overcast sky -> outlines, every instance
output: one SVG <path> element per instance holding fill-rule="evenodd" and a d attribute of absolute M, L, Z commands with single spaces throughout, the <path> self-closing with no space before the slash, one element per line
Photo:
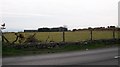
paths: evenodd
<path fill-rule="evenodd" d="M 80 28 L 93 27 L 106 26 L 113 25 L 117 26 L 118 24 L 118 1 L 120 1 L 120 0 L 0 0 L 0 11 L 1 15 L 0 19 L 0 23 L 6 23 L 6 30 L 4 31 L 21 31 L 24 29 L 36 29 L 42 27 L 59 27 L 65 25 L 70 29 L 77 28 L 77 29 Z"/>

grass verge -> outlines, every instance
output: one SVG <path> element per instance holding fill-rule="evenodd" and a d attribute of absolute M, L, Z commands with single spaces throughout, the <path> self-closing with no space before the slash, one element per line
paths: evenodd
<path fill-rule="evenodd" d="M 107 44 L 109 45 L 103 44 L 89 44 L 87 45 L 82 46 L 80 45 L 68 45 L 60 47 L 52 48 L 41 49 L 33 48 L 27 48 L 19 49 L 13 48 L 3 47 L 2 52 L 3 57 L 17 56 L 33 55 L 42 54 L 55 53 L 65 52 L 72 51 L 82 50 L 89 49 L 103 48 L 107 47 L 118 46 L 118 44 L 111 44 L 113 45 L 109 44 L 111 45 Z"/>

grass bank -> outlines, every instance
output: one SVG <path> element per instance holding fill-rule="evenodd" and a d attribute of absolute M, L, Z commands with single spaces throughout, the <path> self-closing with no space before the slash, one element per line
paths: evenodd
<path fill-rule="evenodd" d="M 42 49 L 32 48 L 26 48 L 20 49 L 5 47 L 3 47 L 2 52 L 3 57 L 17 56 L 31 55 L 43 54 L 54 53 L 64 52 L 73 51 L 82 50 L 91 49 L 102 48 L 109 47 L 118 46 L 118 44 L 107 44 L 107 45 L 102 43 L 100 44 L 90 44 L 82 46 L 78 45 L 66 45 L 61 47 L 51 48 Z"/>

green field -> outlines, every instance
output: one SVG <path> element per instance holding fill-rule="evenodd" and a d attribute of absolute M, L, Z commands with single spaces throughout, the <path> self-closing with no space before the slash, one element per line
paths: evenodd
<path fill-rule="evenodd" d="M 48 43 L 50 41 L 61 42 L 62 40 L 62 32 L 21 32 L 26 38 L 30 35 L 34 35 L 32 34 L 36 33 L 35 38 L 42 42 L 45 42 L 49 35 Z M 90 40 L 90 31 L 77 31 L 73 32 L 65 32 L 65 41 L 68 42 L 75 42 L 79 41 Z M 113 37 L 113 31 L 93 31 L 93 40 L 100 39 L 112 39 Z M 4 33 L 4 36 L 11 42 L 13 42 L 14 41 L 16 37 L 14 33 Z M 118 38 L 118 31 L 116 31 L 115 34 L 115 38 Z"/>

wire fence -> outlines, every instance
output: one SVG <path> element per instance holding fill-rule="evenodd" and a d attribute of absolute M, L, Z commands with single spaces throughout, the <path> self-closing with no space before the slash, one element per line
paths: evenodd
<path fill-rule="evenodd" d="M 32 34 L 36 33 L 35 36 L 36 39 L 40 42 L 76 42 L 89 40 L 93 40 L 106 39 L 113 39 L 117 38 L 115 39 L 119 38 L 119 31 L 110 30 L 108 31 L 104 30 L 106 31 L 102 30 L 104 31 L 92 31 L 88 30 L 86 31 L 77 31 L 71 32 L 73 31 L 67 32 L 19 32 L 19 33 L 24 35 L 25 39 L 26 38 L 30 35 L 34 35 Z M 5 38 L 10 42 L 13 42 L 16 38 L 14 31 L 13 33 L 7 32 L 5 33 L 4 34 Z M 18 41 L 17 42 L 18 44 Z"/>

